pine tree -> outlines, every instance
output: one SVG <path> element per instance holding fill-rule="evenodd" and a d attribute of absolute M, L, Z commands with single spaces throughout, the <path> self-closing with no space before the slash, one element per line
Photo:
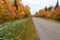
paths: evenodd
<path fill-rule="evenodd" d="M 58 0 L 57 1 L 55 8 L 56 9 L 59 5 L 59 4 Z"/>
<path fill-rule="evenodd" d="M 18 11 L 18 9 L 17 0 L 14 0 L 14 5 Z"/>

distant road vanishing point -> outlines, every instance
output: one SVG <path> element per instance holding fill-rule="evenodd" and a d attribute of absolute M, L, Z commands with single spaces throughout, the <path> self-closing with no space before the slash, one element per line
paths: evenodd
<path fill-rule="evenodd" d="M 34 17 L 32 18 L 36 28 L 38 35 L 40 39 L 41 40 L 60 40 L 60 24 L 58 23 L 57 23 L 43 19 L 41 18 Z"/>

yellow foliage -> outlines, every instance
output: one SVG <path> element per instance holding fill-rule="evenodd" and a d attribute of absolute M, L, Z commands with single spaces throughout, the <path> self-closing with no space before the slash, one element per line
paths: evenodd
<path fill-rule="evenodd" d="M 0 0 L 0 22 L 3 21 L 8 21 L 13 20 L 18 18 L 22 18 L 26 17 L 27 14 L 27 17 L 30 16 L 30 8 L 27 6 L 23 7 L 25 6 L 21 3 L 21 0 L 17 0 L 16 2 L 18 3 L 16 3 L 18 7 L 18 10 L 16 6 L 14 6 L 15 4 L 14 5 L 14 0 L 9 0 L 11 1 L 7 0 Z"/>
<path fill-rule="evenodd" d="M 30 10 L 29 6 L 25 6 L 24 12 L 28 15 L 26 16 L 30 16 Z"/>
<path fill-rule="evenodd" d="M 59 8 L 58 6 L 56 10 L 53 6 L 49 11 L 48 8 L 46 12 L 45 9 L 42 9 L 37 13 L 34 15 L 38 17 L 43 17 L 52 19 L 56 20 L 60 20 L 60 6 Z"/>

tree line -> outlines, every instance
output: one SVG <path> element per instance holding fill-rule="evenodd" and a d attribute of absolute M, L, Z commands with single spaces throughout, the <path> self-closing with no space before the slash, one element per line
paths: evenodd
<path fill-rule="evenodd" d="M 40 10 L 38 11 L 40 12 L 36 12 L 34 16 L 39 17 L 47 18 L 60 21 L 60 7 L 58 1 L 57 2 L 56 6 L 52 7 L 52 6 L 48 8 L 46 7 Z"/>
<path fill-rule="evenodd" d="M 24 6 L 21 2 L 21 0 L 0 0 L 0 23 L 7 21 L 11 21 L 12 20 L 24 18 L 30 16 L 30 8 L 28 5 Z"/>

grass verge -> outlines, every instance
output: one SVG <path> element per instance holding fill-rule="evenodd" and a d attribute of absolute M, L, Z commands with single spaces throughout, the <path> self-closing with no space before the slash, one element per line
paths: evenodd
<path fill-rule="evenodd" d="M 31 18 L 25 18 L 27 19 L 17 20 L 12 22 L 1 24 L 3 25 L 0 25 L 1 26 L 0 29 L 0 39 L 7 40 L 38 40 L 38 37 L 36 32 L 35 29 L 33 22 Z"/>

